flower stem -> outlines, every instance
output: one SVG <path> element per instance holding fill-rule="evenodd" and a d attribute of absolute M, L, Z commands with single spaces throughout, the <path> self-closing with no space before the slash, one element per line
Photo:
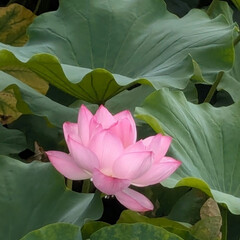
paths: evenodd
<path fill-rule="evenodd" d="M 37 3 L 36 7 L 35 8 L 33 13 L 36 15 L 37 12 L 41 3 L 41 0 L 38 0 Z"/>
<path fill-rule="evenodd" d="M 72 189 L 72 187 L 73 181 L 69 179 L 66 179 L 66 184 L 68 189 L 69 188 L 71 191 Z"/>
<path fill-rule="evenodd" d="M 207 10 L 208 17 L 209 16 L 211 16 L 215 7 L 219 1 L 220 0 L 213 0 Z"/>
<path fill-rule="evenodd" d="M 204 102 L 208 102 L 208 104 L 211 100 L 217 88 L 217 87 L 221 80 L 223 76 L 224 72 L 222 71 L 220 71 L 217 76 L 216 79 L 216 81 L 214 83 L 211 87 L 206 98 L 205 98 Z"/>
<path fill-rule="evenodd" d="M 90 191 L 91 185 L 91 181 L 88 179 L 87 179 L 83 181 L 82 189 L 82 193 L 89 193 Z"/>
<path fill-rule="evenodd" d="M 9 1 L 6 6 L 8 6 L 16 1 L 14 0 L 9 0 Z"/>
<path fill-rule="evenodd" d="M 221 233 L 222 231 L 222 240 L 227 240 L 227 216 L 228 210 L 225 208 L 221 208 L 222 224 Z"/>

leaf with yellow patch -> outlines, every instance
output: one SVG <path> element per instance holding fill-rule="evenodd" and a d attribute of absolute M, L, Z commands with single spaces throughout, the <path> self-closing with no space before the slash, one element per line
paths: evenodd
<path fill-rule="evenodd" d="M 9 74 L 25 83 L 39 92 L 45 95 L 49 87 L 48 83 L 39 76 L 33 71 L 25 66 L 25 64 L 21 62 L 10 52 L 6 50 L 1 50 L 0 53 L 0 60 L 1 58 L 0 65 L 0 70 L 4 71 L 5 73 Z"/>
<path fill-rule="evenodd" d="M 26 30 L 28 26 L 32 23 L 35 17 L 35 14 L 21 5 L 17 4 L 12 4 L 7 7 L 4 7 L 0 8 L 0 30 L 1 32 L 0 37 L 0 41 L 3 43 L 14 46 L 21 46 L 25 44 L 28 40 L 28 35 L 26 34 Z"/>
<path fill-rule="evenodd" d="M 12 89 L 8 89 L 0 92 L 0 123 L 4 125 L 5 124 L 9 124 L 21 116 L 21 113 L 18 111 L 16 106 L 17 102 L 16 98 L 15 97 L 14 92 Z"/>

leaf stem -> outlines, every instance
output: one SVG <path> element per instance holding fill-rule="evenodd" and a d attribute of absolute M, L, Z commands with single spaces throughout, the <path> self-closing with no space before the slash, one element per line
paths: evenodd
<path fill-rule="evenodd" d="M 222 235 L 222 240 L 227 240 L 227 218 L 228 210 L 226 208 L 222 207 L 221 209 L 222 223 L 222 229 L 221 227 Z"/>
<path fill-rule="evenodd" d="M 217 76 L 216 79 L 216 81 L 214 83 L 211 87 L 207 95 L 207 96 L 204 101 L 205 103 L 207 102 L 208 104 L 211 100 L 217 88 L 217 87 L 221 80 L 223 76 L 224 72 L 222 71 L 220 71 Z"/>
<path fill-rule="evenodd" d="M 207 10 L 208 17 L 209 16 L 211 16 L 213 11 L 215 7 L 219 1 L 220 0 L 213 0 Z"/>

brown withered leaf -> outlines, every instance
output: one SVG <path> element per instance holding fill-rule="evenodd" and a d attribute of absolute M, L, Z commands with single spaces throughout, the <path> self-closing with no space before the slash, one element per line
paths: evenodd
<path fill-rule="evenodd" d="M 36 16 L 29 10 L 24 7 L 24 6 L 14 3 L 15 4 L 10 4 L 9 6 L 0 8 L 0 41 L 3 43 L 14 46 L 21 46 L 25 44 L 28 40 L 28 35 L 27 37 L 26 31 L 27 27 L 31 24 Z"/>
<path fill-rule="evenodd" d="M 191 234 L 195 237 L 200 240 L 220 240 L 222 236 L 221 232 L 222 220 L 221 214 L 217 203 L 211 198 L 209 198 L 203 205 L 200 211 L 200 214 L 201 220 L 196 223 L 192 228 L 191 230 Z"/>
<path fill-rule="evenodd" d="M 201 219 L 204 219 L 208 217 L 212 217 L 216 216 L 217 217 L 221 217 L 220 209 L 219 208 L 217 203 L 211 198 L 209 198 L 203 205 L 200 211 L 200 215 Z"/>
<path fill-rule="evenodd" d="M 27 162 L 31 162 L 35 160 L 43 162 L 49 162 L 48 158 L 43 148 L 35 141 L 34 144 L 35 149 L 34 152 L 35 154 L 27 159 Z"/>

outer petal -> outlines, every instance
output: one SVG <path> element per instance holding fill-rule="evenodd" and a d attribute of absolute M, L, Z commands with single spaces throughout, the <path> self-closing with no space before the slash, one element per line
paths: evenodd
<path fill-rule="evenodd" d="M 134 144 L 136 141 L 136 127 L 132 125 L 128 118 L 123 119 L 119 120 L 117 124 L 114 125 L 108 130 L 112 133 L 120 138 L 125 148 L 132 144 Z"/>
<path fill-rule="evenodd" d="M 99 168 L 99 162 L 97 157 L 91 150 L 84 146 L 80 143 L 73 139 L 74 138 L 69 137 L 68 140 L 68 145 L 70 153 L 72 157 L 78 166 L 87 171 L 90 173 L 92 173 L 93 169 L 98 168 Z"/>
<path fill-rule="evenodd" d="M 110 133 L 106 130 L 102 130 L 102 131 L 94 136 L 89 145 L 90 150 L 95 153 L 99 160 L 100 168 L 102 170 L 107 171 L 111 174 L 112 167 L 115 161 L 123 151 L 122 141 Z"/>
<path fill-rule="evenodd" d="M 61 174 L 70 179 L 74 180 L 78 180 L 87 179 L 91 177 L 90 175 L 83 170 L 75 163 L 73 159 L 70 155 L 63 152 L 57 151 L 47 151 L 46 153 L 50 161 L 53 165 Z"/>
<path fill-rule="evenodd" d="M 99 171 L 100 170 L 95 169 L 95 170 L 93 173 L 93 182 L 96 188 L 103 192 L 104 193 L 109 195 L 113 195 L 118 192 L 126 188 L 130 185 L 130 181 L 125 179 L 120 179 L 114 178 L 110 176 L 107 176 Z"/>
<path fill-rule="evenodd" d="M 125 179 L 129 179 L 131 180 L 137 178 L 146 172 L 151 167 L 152 163 L 152 152 L 148 151 L 145 151 L 141 152 L 135 152 L 125 153 L 116 160 L 113 166 L 113 176 L 118 178 Z"/>
<path fill-rule="evenodd" d="M 89 134 L 90 129 L 89 128 L 90 122 L 93 116 L 91 112 L 83 105 L 81 105 L 78 116 L 78 127 L 79 135 L 83 144 L 83 145 L 87 146 L 89 139 Z"/>
<path fill-rule="evenodd" d="M 161 134 L 157 134 L 156 136 L 152 136 L 147 138 L 143 140 L 143 143 L 146 145 L 147 149 L 153 151 L 155 155 L 154 161 L 158 161 L 159 160 L 163 157 L 164 157 L 167 152 L 172 140 L 173 139 L 169 136 L 165 136 Z"/>
<path fill-rule="evenodd" d="M 171 175 L 181 164 L 181 162 L 174 159 L 170 157 L 163 157 L 161 161 L 155 164 L 153 164 L 151 168 L 144 174 L 138 178 L 132 181 L 132 184 L 136 186 L 140 186 L 141 187 L 151 185 L 158 183 L 162 181 Z"/>
<path fill-rule="evenodd" d="M 96 117 L 98 123 L 100 123 L 102 125 L 103 129 L 107 129 L 113 125 L 117 122 L 110 112 L 102 105 L 98 108 L 98 109 L 94 116 Z"/>
<path fill-rule="evenodd" d="M 70 136 L 75 139 L 79 141 L 80 139 L 78 133 L 78 125 L 77 123 L 65 122 L 64 122 L 63 126 L 63 130 L 66 143 L 68 144 L 68 136 Z"/>
<path fill-rule="evenodd" d="M 150 200 L 143 195 L 131 189 L 128 188 L 123 190 L 122 191 L 115 194 L 115 195 L 119 202 L 127 208 L 132 210 L 141 212 L 153 210 L 154 207 Z"/>

